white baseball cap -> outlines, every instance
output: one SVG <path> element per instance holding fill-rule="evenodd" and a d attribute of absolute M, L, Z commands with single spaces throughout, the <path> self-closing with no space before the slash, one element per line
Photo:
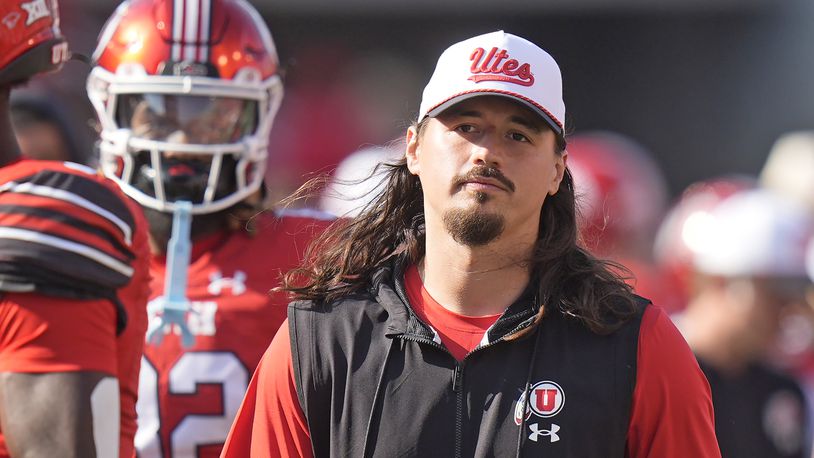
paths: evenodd
<path fill-rule="evenodd" d="M 469 98 L 482 95 L 494 95 L 508 97 L 523 103 L 541 116 L 559 136 L 564 134 L 565 107 L 562 97 L 562 80 L 560 70 L 555 60 L 545 51 L 530 41 L 503 31 L 497 31 L 468 39 L 452 45 L 443 52 L 438 61 L 434 73 L 424 90 L 418 117 L 419 122 L 428 116 L 435 117 L 450 106 Z"/>
<path fill-rule="evenodd" d="M 805 208 L 793 201 L 766 190 L 753 190 L 738 193 L 726 199 L 712 211 L 707 242 L 695 249 L 694 262 L 697 269 L 705 273 L 730 277 L 743 276 L 806 277 L 806 247 L 814 228 L 811 217 Z"/>

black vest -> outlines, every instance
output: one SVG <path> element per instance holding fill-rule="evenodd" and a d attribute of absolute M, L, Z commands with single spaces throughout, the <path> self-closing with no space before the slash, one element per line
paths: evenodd
<path fill-rule="evenodd" d="M 460 363 L 441 345 L 434 331 L 419 321 L 406 302 L 400 272 L 393 277 L 387 269 L 374 283 L 371 294 L 349 297 L 327 305 L 296 301 L 289 306 L 289 320 L 295 378 L 301 405 L 306 416 L 316 457 L 462 457 L 521 456 L 623 458 L 635 382 L 639 328 L 646 303 L 642 298 L 635 317 L 610 336 L 595 335 L 576 320 L 551 310 L 529 337 L 508 341 L 504 337 L 531 324 L 536 310 L 528 294 L 512 305 L 490 329 L 483 343 Z"/>

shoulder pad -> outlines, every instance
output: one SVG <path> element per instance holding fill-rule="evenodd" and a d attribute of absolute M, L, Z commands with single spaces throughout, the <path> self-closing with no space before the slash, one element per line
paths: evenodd
<path fill-rule="evenodd" d="M 74 298 L 105 298 L 115 300 L 116 290 L 129 282 L 134 273 L 133 263 L 135 256 L 133 245 L 136 217 L 116 187 L 89 169 L 83 170 L 61 163 L 42 161 L 39 165 L 24 161 L 9 166 L 0 173 L 0 282 L 0 291 L 36 291 L 55 296 Z"/>

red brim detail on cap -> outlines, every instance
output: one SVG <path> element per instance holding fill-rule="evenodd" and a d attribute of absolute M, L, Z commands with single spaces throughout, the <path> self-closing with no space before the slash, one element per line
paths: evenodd
<path fill-rule="evenodd" d="M 471 94 L 484 93 L 496 94 L 506 96 L 520 100 L 530 107 L 538 111 L 543 117 L 552 127 L 558 135 L 563 135 L 563 124 L 546 109 L 532 100 L 522 95 L 509 91 L 490 89 L 477 89 L 461 92 L 453 95 L 427 110 L 426 116 L 433 117 L 439 113 L 432 114 L 433 111 L 453 100 L 462 96 Z"/>

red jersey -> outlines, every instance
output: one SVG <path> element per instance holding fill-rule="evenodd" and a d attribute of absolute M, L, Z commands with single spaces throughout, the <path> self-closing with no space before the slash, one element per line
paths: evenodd
<path fill-rule="evenodd" d="M 145 309 L 149 290 L 147 227 L 140 208 L 122 193 L 116 185 L 89 168 L 75 164 L 46 161 L 22 160 L 0 169 L 0 272 L 4 293 L 0 302 L 0 372 L 41 373 L 75 371 L 98 371 L 118 378 L 121 417 L 109 421 L 120 421 L 120 457 L 132 457 L 136 425 L 136 403 L 139 363 L 147 321 Z M 0 457 L 9 456 L 0 431 Z M 103 292 L 110 289 L 110 298 Z"/>
<path fill-rule="evenodd" d="M 159 345 L 146 344 L 142 363 L 138 407 L 139 427 L 135 442 L 140 457 L 218 457 L 253 372 L 277 330 L 286 317 L 288 298 L 284 293 L 269 291 L 280 283 L 281 275 L 300 264 L 306 248 L 315 234 L 327 225 L 327 220 L 286 212 L 281 215 L 266 213 L 256 218 L 257 233 L 221 233 L 196 242 L 193 246 L 188 274 L 187 296 L 190 301 L 189 327 L 196 339 L 194 346 L 184 349 L 176 332 L 167 334 Z M 152 298 L 160 297 L 164 291 L 166 259 L 162 256 L 153 259 L 151 268 L 153 275 Z M 156 319 L 154 311 L 148 306 L 149 319 Z"/>
<path fill-rule="evenodd" d="M 715 437 L 710 388 L 688 346 L 661 307 L 649 306 L 645 312 L 640 329 L 637 358 L 637 378 L 633 395 L 627 438 L 626 456 L 634 458 L 695 457 L 720 458 Z M 289 325 L 285 323 L 277 334 L 253 377 L 242 406 L 223 451 L 223 458 L 254 457 L 258 458 L 313 457 L 313 452 L 307 420 L 299 402 L 293 366 Z M 466 317 L 439 310 L 443 307 L 427 294 L 414 267 L 405 275 L 405 287 L 410 302 L 437 332 L 446 347 L 460 346 L 466 354 L 479 345 L 479 339 L 472 339 L 491 317 Z"/>

